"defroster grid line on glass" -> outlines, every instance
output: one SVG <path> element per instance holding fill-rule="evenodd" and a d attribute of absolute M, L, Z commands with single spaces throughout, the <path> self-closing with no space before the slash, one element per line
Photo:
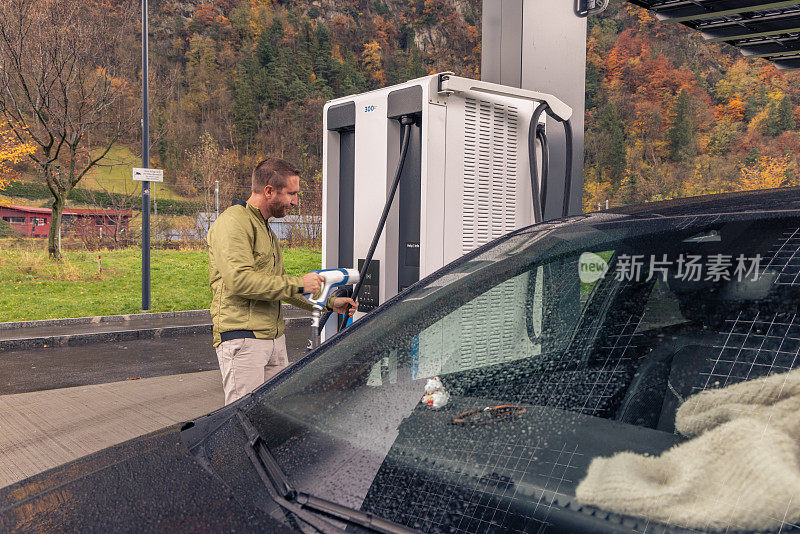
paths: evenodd
<path fill-rule="evenodd" d="M 572 465 L 573 456 L 582 456 L 577 452 L 578 447 L 577 443 L 571 450 L 567 450 L 567 445 L 566 441 L 558 452 L 558 456 L 552 464 L 552 468 L 548 474 L 540 473 L 538 474 L 548 481 L 543 489 L 552 492 L 554 497 L 551 502 L 546 503 L 547 511 L 547 517 L 555 501 L 555 496 L 560 495 L 561 485 L 565 482 L 574 482 L 573 480 L 566 478 L 569 469 L 573 469 L 576 467 Z M 544 492 L 539 496 L 534 513 L 536 512 L 545 496 Z M 553 481 L 557 481 L 555 489 L 546 487 Z M 566 463 L 560 463 L 562 456 L 566 457 Z M 563 468 L 559 474 L 556 474 L 559 467 Z"/>
<path fill-rule="evenodd" d="M 603 324 L 606 315 L 600 313 L 587 320 L 586 314 L 567 351 L 574 355 L 575 367 L 558 370 L 554 369 L 533 374 L 513 399 L 518 404 L 534 404 L 559 408 L 594 416 L 610 416 L 615 410 L 613 399 L 625 389 L 630 378 L 630 349 L 636 347 L 636 341 L 640 336 L 637 332 L 643 313 L 631 314 L 612 325 Z M 612 293 L 617 293 L 630 283 L 609 280 L 597 288 L 597 293 L 592 300 L 603 301 L 613 298 Z M 597 342 L 601 327 L 607 332 L 604 338 L 605 343 L 598 347 Z"/>
<path fill-rule="evenodd" d="M 767 255 L 768 262 L 763 266 L 763 270 L 768 271 L 777 271 L 778 273 L 775 283 L 781 285 L 797 285 L 800 274 L 800 255 L 797 254 L 800 249 L 800 227 L 786 232 L 780 238 Z"/>
<path fill-rule="evenodd" d="M 518 498 L 517 493 L 519 485 L 512 481 L 513 493 L 509 496 L 507 495 L 509 486 L 503 487 L 501 492 L 502 483 L 496 483 L 494 488 L 489 491 L 485 489 L 479 490 L 477 484 L 468 499 L 469 505 L 460 519 L 457 526 L 457 531 L 470 532 L 485 530 L 477 527 L 487 526 L 496 521 L 502 523 L 509 511 L 510 505 Z M 519 480 L 529 469 L 535 455 L 542 452 L 538 442 L 534 447 L 516 444 L 511 454 L 505 453 L 495 455 L 497 459 L 492 465 L 491 461 L 495 451 L 504 449 L 508 444 L 495 441 L 492 445 L 492 453 L 486 459 L 490 461 L 480 465 L 481 471 L 477 474 L 480 481 L 492 473 L 497 473 L 499 467 L 499 460 L 506 458 L 506 467 L 514 460 L 514 467 L 502 471 L 516 475 L 515 480 Z M 495 506 L 491 506 L 493 497 L 508 497 L 509 508 L 502 510 Z M 525 516 L 525 526 L 530 525 L 531 520 L 536 524 L 542 524 L 542 522 L 529 516 Z M 453 498 L 452 494 L 447 503 L 449 508 Z M 475 448 L 480 448 L 479 444 L 475 441 Z M 491 488 L 491 484 L 486 484 L 484 488 Z M 491 517 L 487 516 L 491 511 Z"/>
<path fill-rule="evenodd" d="M 695 216 L 685 217 L 678 221 L 674 228 L 681 230 L 697 226 L 701 224 L 708 225 L 713 224 L 722 218 L 718 215 L 713 215 L 709 216 Z"/>
<path fill-rule="evenodd" d="M 467 509 L 468 513 L 462 514 L 456 527 L 458 531 L 471 532 L 478 532 L 483 531 L 497 520 L 501 525 L 509 512 L 511 504 L 516 498 L 518 484 L 510 483 L 514 490 L 505 509 L 501 509 L 493 502 L 499 502 L 498 497 L 507 497 L 509 486 L 505 485 L 502 491 L 498 491 L 503 484 L 501 480 L 481 485 L 475 484 L 471 493 L 467 499 L 469 504 Z M 491 445 L 491 452 L 486 456 L 487 462 L 480 464 L 480 470 L 476 475 L 479 481 L 484 481 L 493 474 L 499 475 L 500 461 L 506 458 L 506 468 L 512 456 L 507 456 L 502 452 L 506 444 L 502 442 L 494 441 Z M 526 471 L 510 470 L 521 477 Z M 527 459 L 527 468 L 534 457 L 532 453 Z M 540 445 L 537 441 L 534 451 L 538 450 Z M 517 459 L 517 466 L 522 458 L 520 455 Z M 452 494 L 448 501 L 448 505 L 452 502 Z M 502 517 L 496 517 L 499 511 Z M 531 516 L 525 520 L 534 520 Z M 500 468 L 504 472 L 509 472 L 505 469 Z M 497 458 L 493 463 L 492 457 Z M 485 488 L 491 488 L 488 492 Z M 487 472 L 491 469 L 491 473 Z"/>
<path fill-rule="evenodd" d="M 612 347 L 604 346 L 600 350 L 607 351 L 607 355 L 598 378 L 604 373 L 608 374 L 607 379 L 603 382 L 596 380 L 590 393 L 586 399 L 586 403 L 580 411 L 581 413 L 596 414 L 602 410 L 601 401 L 613 397 L 614 393 L 609 393 L 609 389 L 615 381 L 627 376 L 626 365 L 631 361 L 628 355 L 631 348 L 636 346 L 634 340 L 642 335 L 636 333 L 643 316 L 641 313 L 635 321 L 633 315 L 628 317 L 618 334 L 613 334 L 608 337 L 613 341 Z M 595 398 L 596 402 L 590 411 L 586 410 L 590 398 Z M 600 394 L 592 397 L 595 388 L 602 386 Z M 605 370 L 613 360 L 615 366 L 609 371 Z"/>
<path fill-rule="evenodd" d="M 709 359 L 710 370 L 701 372 L 701 377 L 705 377 L 703 386 L 695 387 L 695 391 L 728 386 L 735 383 L 773 374 L 787 372 L 797 367 L 800 350 L 800 324 L 795 313 L 761 315 L 760 311 L 753 313 L 739 312 L 736 317 L 725 321 L 725 327 L 719 334 L 714 346 L 718 351 L 715 357 Z"/>
<path fill-rule="evenodd" d="M 608 345 L 604 345 L 589 353 L 593 361 L 578 363 L 576 368 L 547 371 L 533 374 L 512 401 L 519 404 L 534 404 L 559 408 L 594 416 L 608 416 L 615 411 L 612 401 L 626 387 L 629 380 L 630 350 L 636 346 L 635 342 L 641 335 L 636 333 L 641 317 L 628 316 L 624 323 L 613 325 L 610 329 L 614 333 L 607 336 Z M 576 340 L 582 344 L 593 344 L 599 329 L 598 322 L 584 328 Z"/>
<path fill-rule="evenodd" d="M 503 467 L 504 473 L 511 469 L 515 472 L 527 472 L 533 459 L 533 455 L 528 457 L 524 467 L 520 468 L 520 463 L 524 461 L 520 456 L 509 455 L 505 457 L 506 461 Z M 514 491 L 511 498 L 508 502 L 508 506 L 503 510 L 498 507 L 494 508 L 491 518 L 488 519 L 489 523 L 494 522 L 497 518 L 498 522 L 501 518 L 497 516 L 497 512 L 501 512 L 501 514 L 508 514 L 513 500 L 517 498 L 517 491 L 518 485 L 514 484 Z M 506 495 L 507 486 L 502 493 L 493 491 L 490 492 L 493 497 L 501 497 Z M 499 489 L 502 484 L 496 481 L 494 485 Z M 512 460 L 516 462 L 513 467 L 508 466 Z M 459 528 L 463 520 L 463 516 L 459 523 Z M 499 466 L 499 461 L 497 465 Z"/>

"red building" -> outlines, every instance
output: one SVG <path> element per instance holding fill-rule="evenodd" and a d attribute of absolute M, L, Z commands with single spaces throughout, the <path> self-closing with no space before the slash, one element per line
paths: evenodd
<path fill-rule="evenodd" d="M 132 212 L 127 210 L 123 211 L 96 209 L 65 209 L 62 215 L 62 230 L 71 230 L 80 235 L 113 237 L 118 232 L 127 232 Z M 49 234 L 51 215 L 51 209 L 43 208 L 13 205 L 0 205 L 0 217 L 11 225 L 12 229 L 26 237 L 45 237 Z"/>

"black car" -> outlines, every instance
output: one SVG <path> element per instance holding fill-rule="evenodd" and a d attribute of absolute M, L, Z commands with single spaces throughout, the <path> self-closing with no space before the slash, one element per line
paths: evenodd
<path fill-rule="evenodd" d="M 800 516 L 800 411 L 791 411 L 800 394 L 794 371 L 800 364 L 800 189 L 784 189 L 678 200 L 578 216 L 525 228 L 493 241 L 407 289 L 238 402 L 206 416 L 101 451 L 0 490 L 0 531 L 127 531 L 406 532 L 599 532 L 796 531 Z"/>

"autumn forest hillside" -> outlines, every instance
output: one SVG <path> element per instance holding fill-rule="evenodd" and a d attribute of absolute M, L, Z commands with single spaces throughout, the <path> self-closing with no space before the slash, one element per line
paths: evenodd
<path fill-rule="evenodd" d="M 607 199 L 615 205 L 728 191 L 757 189 L 798 184 L 800 169 L 800 75 L 796 72 L 780 72 L 765 60 L 741 57 L 735 49 L 723 44 L 709 44 L 683 26 L 659 22 L 646 11 L 623 2 L 612 2 L 606 12 L 589 20 L 586 82 L 587 92 L 584 208 L 590 210 Z"/>
<path fill-rule="evenodd" d="M 216 0 L 181 3 L 163 0 L 156 4 L 151 45 L 156 78 L 163 81 L 154 112 L 154 157 L 179 180 L 178 188 L 188 192 L 209 187 L 209 179 L 239 176 L 239 188 L 246 189 L 247 171 L 261 155 L 277 155 L 296 163 L 304 175 L 306 191 L 320 188 L 322 108 L 326 100 L 390 85 L 440 70 L 452 70 L 462 75 L 477 77 L 480 60 L 480 0 L 387 0 L 329 1 Z M 313 209 L 317 203 L 307 194 L 307 207 Z M 223 196 L 236 194 L 228 189 Z"/>
<path fill-rule="evenodd" d="M 150 0 L 151 122 L 152 164 L 165 169 L 168 183 L 178 195 L 209 199 L 215 179 L 221 181 L 223 203 L 247 193 L 247 174 L 259 157 L 277 155 L 298 163 L 304 178 L 303 211 L 318 211 L 321 161 L 321 111 L 325 100 L 384 86 L 438 71 L 453 71 L 462 76 L 480 77 L 481 0 Z M 606 12 L 589 18 L 586 79 L 586 139 L 583 207 L 589 211 L 607 200 L 615 205 L 708 193 L 796 184 L 800 179 L 800 74 L 780 72 L 763 60 L 742 58 L 734 49 L 723 44 L 709 44 L 689 29 L 656 21 L 650 14 L 621 0 L 612 0 Z M 138 114 L 138 22 L 133 18 L 130 35 L 129 97 L 126 101 L 132 115 Z M 139 154 L 139 126 L 135 122 L 119 141 L 128 154 Z M 130 0 L 80 0 L 92 3 L 124 4 Z"/>
<path fill-rule="evenodd" d="M 158 11 L 154 55 L 164 77 L 174 76 L 170 94 L 164 94 L 156 119 L 160 131 L 157 151 L 161 166 L 176 169 L 190 187 L 204 143 L 217 145 L 227 156 L 219 160 L 233 173 L 242 173 L 256 154 L 275 153 L 299 162 L 308 177 L 321 167 L 321 107 L 326 99 L 371 89 L 437 71 L 450 70 L 465 76 L 480 76 L 480 0 L 395 0 L 323 1 L 217 0 L 213 3 L 163 3 Z M 587 210 L 606 200 L 614 205 L 724 191 L 770 187 L 797 183 L 800 171 L 800 75 L 780 72 L 764 60 L 743 58 L 728 45 L 705 43 L 699 35 L 682 26 L 661 23 L 644 10 L 615 0 L 603 14 L 589 18 L 584 206 Z"/>

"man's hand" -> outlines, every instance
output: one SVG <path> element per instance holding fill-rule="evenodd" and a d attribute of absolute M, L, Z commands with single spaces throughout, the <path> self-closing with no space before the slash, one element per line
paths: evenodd
<path fill-rule="evenodd" d="M 352 317 L 357 309 L 358 305 L 353 299 L 345 297 L 339 297 L 334 300 L 333 307 L 333 312 L 340 314 L 344 314 L 348 306 L 350 306 L 349 311 L 349 316 Z"/>
<path fill-rule="evenodd" d="M 302 276 L 303 286 L 302 293 L 311 293 L 313 297 L 321 290 L 324 279 L 319 273 L 315 273 L 311 272 L 306 274 Z"/>

